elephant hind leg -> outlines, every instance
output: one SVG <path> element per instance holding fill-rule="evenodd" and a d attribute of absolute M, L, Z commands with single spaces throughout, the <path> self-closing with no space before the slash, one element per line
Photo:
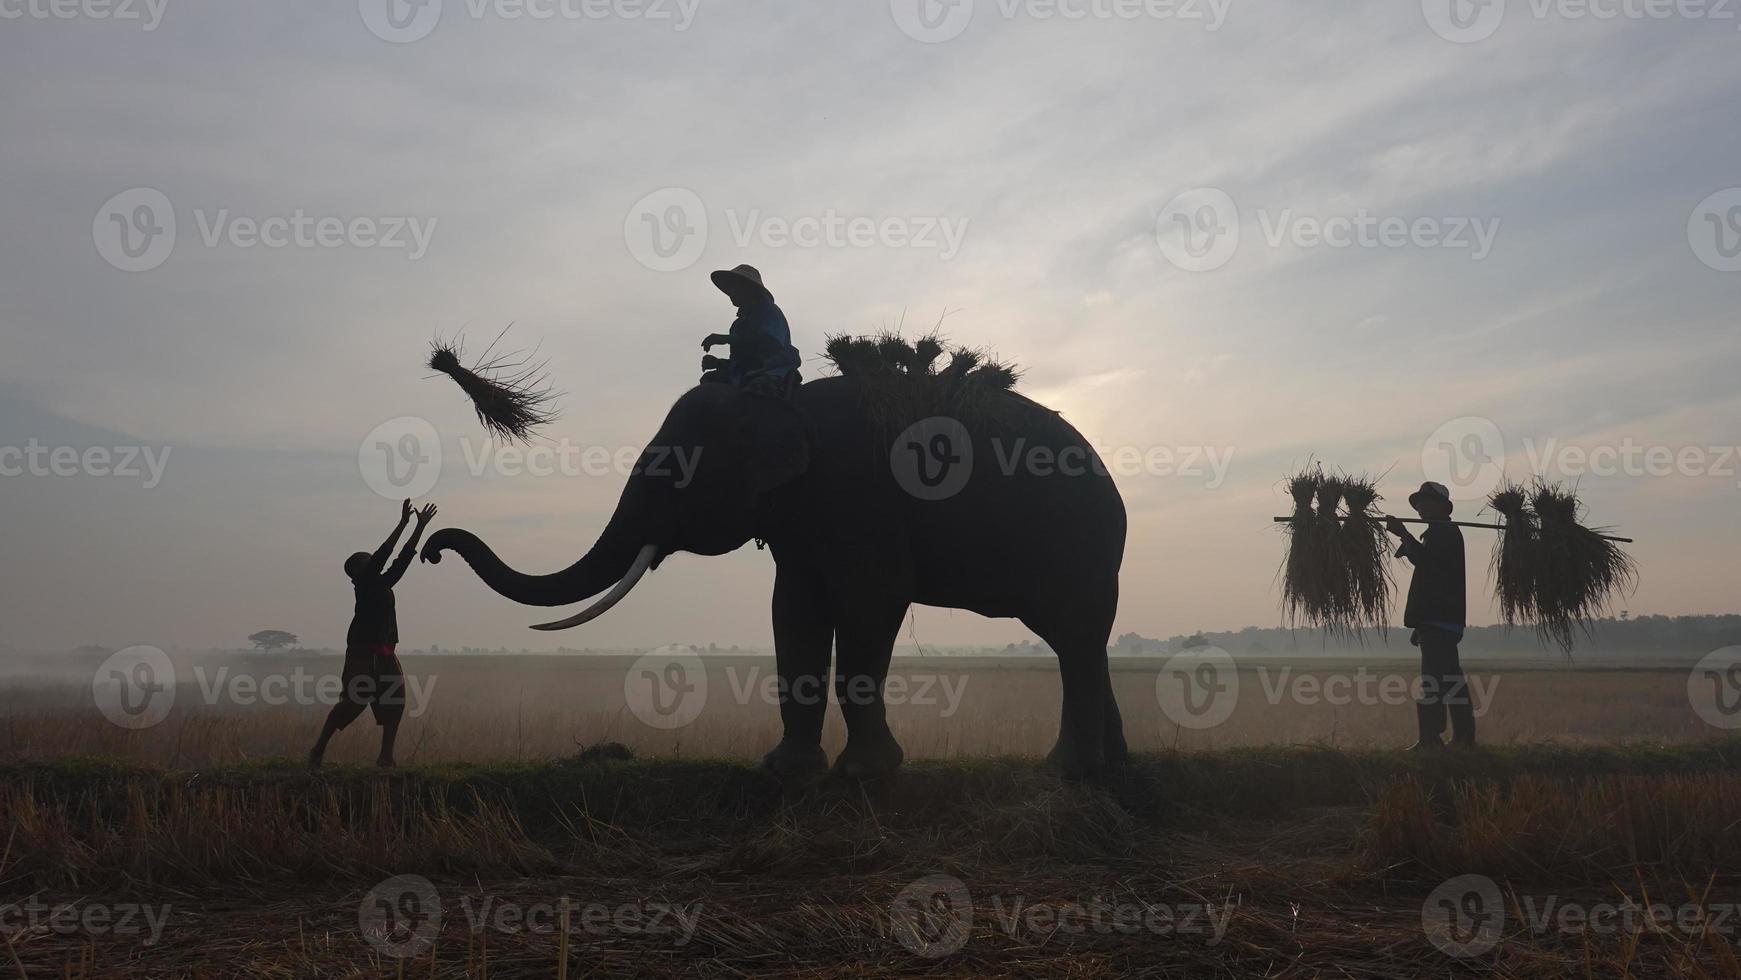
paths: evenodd
<path fill-rule="evenodd" d="M 1043 622 L 1024 619 L 1024 623 L 1050 645 L 1058 658 L 1063 692 L 1060 733 L 1047 761 L 1075 779 L 1098 772 L 1109 762 L 1119 762 L 1127 755 L 1120 716 L 1112 691 L 1106 643 L 1110 633 L 1110 616 L 1103 617 L 1063 618 L 1062 622 Z"/>

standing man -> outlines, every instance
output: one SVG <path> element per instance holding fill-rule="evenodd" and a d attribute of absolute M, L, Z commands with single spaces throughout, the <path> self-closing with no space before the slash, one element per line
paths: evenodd
<path fill-rule="evenodd" d="M 702 341 L 704 352 L 721 343 L 731 347 L 729 360 L 708 355 L 703 358 L 704 381 L 721 381 L 771 394 L 784 395 L 798 382 L 799 353 L 792 344 L 786 318 L 763 283 L 760 271 L 749 265 L 739 265 L 735 269 L 712 272 L 711 280 L 737 307 L 737 315 L 727 334 L 712 334 Z"/>
<path fill-rule="evenodd" d="M 1404 617 L 1404 627 L 1412 629 L 1411 643 L 1420 648 L 1422 696 L 1417 705 L 1419 738 L 1412 751 L 1440 750 L 1448 712 L 1454 746 L 1469 747 L 1475 745 L 1475 717 L 1468 686 L 1460 665 L 1458 647 L 1466 626 L 1465 550 L 1461 529 L 1450 521 L 1454 507 L 1447 487 L 1429 480 L 1407 500 L 1428 525 L 1419 540 L 1396 517 L 1387 518 L 1386 529 L 1402 541 L 1396 554 L 1409 560 L 1414 566 Z"/>

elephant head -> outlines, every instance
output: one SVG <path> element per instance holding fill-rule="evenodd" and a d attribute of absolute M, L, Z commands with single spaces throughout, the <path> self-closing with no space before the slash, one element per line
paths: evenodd
<path fill-rule="evenodd" d="M 757 535 L 757 515 L 769 492 L 802 476 L 810 464 L 809 436 L 795 406 L 782 399 L 748 393 L 727 384 L 702 384 L 678 399 L 633 469 L 614 512 L 592 548 L 569 568 L 545 575 L 531 575 L 509 568 L 475 534 L 452 528 L 436 532 L 423 548 L 422 560 L 437 563 L 445 550 L 457 551 L 487 585 L 505 597 L 526 605 L 555 606 L 581 602 L 609 589 L 605 597 L 574 617 L 533 627 L 544 630 L 570 629 L 602 614 L 628 594 L 646 570 L 676 551 L 716 556 L 737 549 Z"/>

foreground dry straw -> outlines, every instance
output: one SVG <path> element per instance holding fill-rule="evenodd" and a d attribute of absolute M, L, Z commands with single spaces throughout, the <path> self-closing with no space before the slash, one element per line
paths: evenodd
<path fill-rule="evenodd" d="M 167 926 L 154 946 L 122 933 L 6 932 L 0 975 L 32 977 L 298 976 L 355 977 L 741 976 L 1398 977 L 1736 977 L 1733 928 L 1696 933 L 1536 932 L 1514 916 L 1494 951 L 1462 960 L 1435 949 L 1423 927 L 1423 903 L 1443 880 L 1463 874 L 1490 875 L 1506 895 L 1579 903 L 1661 900 L 1718 914 L 1738 897 L 1725 857 L 1741 846 L 1741 780 L 1731 770 L 1734 742 L 1671 749 L 1510 748 L 1425 761 L 1400 753 L 1342 753 L 1319 748 L 1141 756 L 1101 785 L 1068 784 L 1026 762 L 917 767 L 884 781 L 783 787 L 749 765 L 572 760 L 547 766 L 378 773 L 339 769 L 308 777 L 290 767 L 160 772 L 77 763 L 0 770 L 0 825 L 10 828 L 0 860 L 0 901 L 35 894 L 51 904 L 149 903 L 164 913 Z M 369 889 L 401 873 L 430 881 L 445 911 L 427 944 L 398 959 L 366 939 L 361 913 Z M 926 957 L 904 946 L 896 898 L 913 883 L 941 873 L 963 882 L 970 906 L 930 908 L 970 916 L 961 948 Z M 493 908 L 551 906 L 562 900 L 609 909 L 677 905 L 695 917 L 684 942 L 646 929 L 572 928 L 480 917 Z M 1083 928 L 1087 912 L 1108 905 L 1169 910 L 1147 929 Z M 1221 917 L 1222 932 L 1209 930 L 1206 909 Z"/>

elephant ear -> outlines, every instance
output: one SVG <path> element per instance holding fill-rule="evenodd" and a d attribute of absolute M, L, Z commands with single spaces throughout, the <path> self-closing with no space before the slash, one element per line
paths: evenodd
<path fill-rule="evenodd" d="M 747 463 L 746 478 L 752 493 L 758 495 L 790 482 L 803 474 L 808 468 L 810 460 L 810 438 L 808 427 L 794 406 L 782 399 L 758 395 L 749 396 L 750 405 L 736 426 L 735 439 L 740 453 Z"/>

